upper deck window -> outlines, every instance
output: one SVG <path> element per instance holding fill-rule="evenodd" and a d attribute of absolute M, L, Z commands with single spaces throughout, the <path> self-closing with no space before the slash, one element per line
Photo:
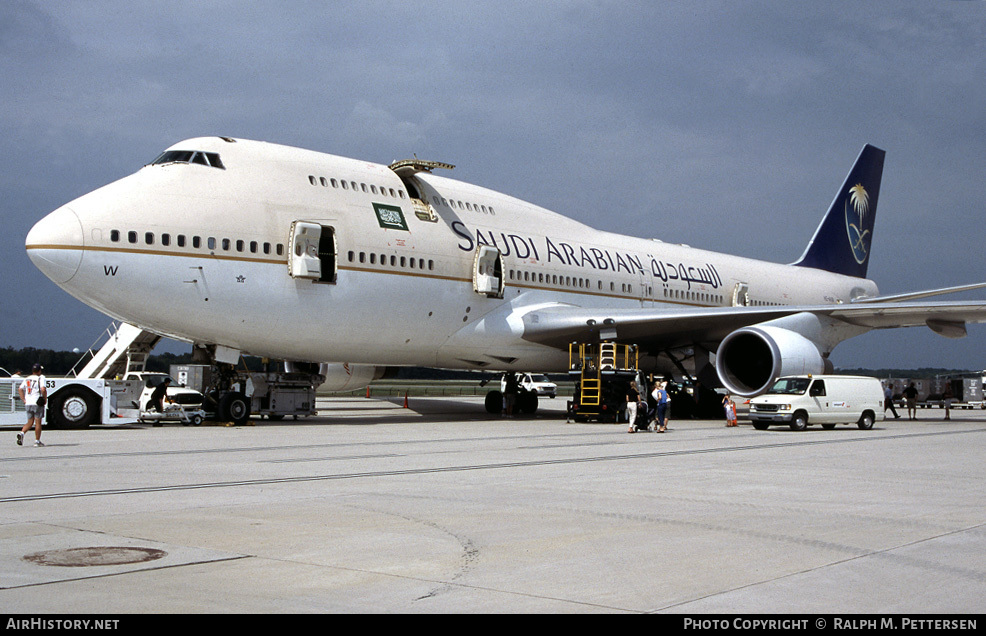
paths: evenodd
<path fill-rule="evenodd" d="M 226 169 L 220 158 L 218 153 L 196 151 L 174 150 L 164 152 L 155 159 L 151 165 L 159 165 L 173 163 L 192 163 L 224 169 Z"/>

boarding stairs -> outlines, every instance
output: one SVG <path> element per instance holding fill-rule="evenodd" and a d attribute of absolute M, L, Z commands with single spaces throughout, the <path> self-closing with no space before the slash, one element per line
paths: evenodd
<path fill-rule="evenodd" d="M 571 343 L 569 347 L 569 372 L 571 376 L 577 376 L 577 390 L 576 401 L 580 413 L 584 415 L 598 415 L 605 409 L 606 395 L 614 381 L 627 382 L 637 377 L 639 362 L 639 354 L 636 346 L 606 342 L 599 343 Z"/>
<path fill-rule="evenodd" d="M 76 373 L 76 377 L 87 379 L 112 379 L 118 377 L 124 377 L 126 373 L 143 371 L 151 351 L 160 340 L 161 336 L 127 323 L 112 323 L 104 333 L 106 340 L 98 350 L 90 348 L 87 355 L 92 357 L 83 368 Z"/>

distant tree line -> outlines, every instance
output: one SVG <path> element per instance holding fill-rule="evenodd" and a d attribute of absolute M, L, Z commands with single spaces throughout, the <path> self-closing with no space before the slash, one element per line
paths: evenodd
<path fill-rule="evenodd" d="M 922 367 L 915 369 L 836 369 L 835 373 L 841 375 L 861 375 L 875 377 L 883 379 L 888 378 L 916 378 L 955 377 L 975 375 L 980 375 L 983 370 L 959 370 L 955 369 Z"/>
<path fill-rule="evenodd" d="M 70 351 L 58 351 L 29 347 L 21 349 L 5 348 L 0 348 L 0 367 L 11 375 L 19 371 L 25 375 L 29 374 L 34 364 L 39 362 L 44 368 L 44 373 L 48 375 L 59 376 L 67 375 L 73 368 L 78 372 L 88 362 L 89 356 L 82 360 L 83 354 Z M 191 359 L 191 353 L 178 355 L 170 353 L 165 353 L 158 355 L 150 355 L 145 368 L 150 371 L 169 372 L 171 364 L 188 364 Z M 0 370 L 0 377 L 8 375 Z"/>
<path fill-rule="evenodd" d="M 83 354 L 70 351 L 58 351 L 29 347 L 21 349 L 0 348 L 0 368 L 11 374 L 19 371 L 23 374 L 28 374 L 35 363 L 43 364 L 46 374 L 54 376 L 66 375 L 73 369 L 80 370 L 88 360 L 81 361 Z M 863 375 L 881 378 L 913 378 L 956 377 L 980 373 L 980 370 L 963 370 L 940 368 L 895 369 L 836 369 L 834 373 L 844 375 Z M 403 379 L 478 379 L 491 376 L 494 374 L 460 371 L 408 367 L 399 369 L 396 378 Z M 169 372 L 171 365 L 190 364 L 192 353 L 182 354 L 164 353 L 149 356 L 145 369 L 150 371 Z M 259 370 L 262 366 L 260 359 L 250 357 L 245 361 L 250 369 Z M 564 374 L 551 376 L 555 380 L 564 378 Z M 0 370 L 0 377 L 7 375 Z"/>

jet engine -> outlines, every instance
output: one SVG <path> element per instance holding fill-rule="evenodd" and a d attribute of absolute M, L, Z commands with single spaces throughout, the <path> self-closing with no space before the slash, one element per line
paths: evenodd
<path fill-rule="evenodd" d="M 369 385 L 371 381 L 382 378 L 387 368 L 369 365 L 342 363 L 321 363 L 319 367 L 319 373 L 325 377 L 325 381 L 319 388 L 324 391 L 344 391 L 362 389 Z"/>
<path fill-rule="evenodd" d="M 286 361 L 284 366 L 286 372 L 301 372 L 320 375 L 324 377 L 324 382 L 316 387 L 324 391 L 345 391 L 361 389 L 369 385 L 371 381 L 382 378 L 389 368 L 370 365 L 343 363 L 325 363 L 317 364 Z"/>
<path fill-rule="evenodd" d="M 759 325 L 738 329 L 727 336 L 721 343 L 716 354 L 716 369 L 720 380 L 731 393 L 744 397 L 752 397 L 766 391 L 778 377 L 789 375 L 818 374 L 832 371 L 831 362 L 822 355 L 818 347 L 809 339 L 795 331 L 770 325 Z"/>

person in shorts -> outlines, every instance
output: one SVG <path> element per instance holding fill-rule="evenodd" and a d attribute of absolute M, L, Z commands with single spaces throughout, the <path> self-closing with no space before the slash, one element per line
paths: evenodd
<path fill-rule="evenodd" d="M 907 388 L 903 392 L 909 419 L 916 420 L 916 408 L 918 391 L 912 381 Z"/>
<path fill-rule="evenodd" d="M 41 441 L 42 420 L 44 415 L 44 405 L 37 403 L 42 396 L 47 400 L 47 390 L 45 386 L 45 378 L 42 374 L 43 368 L 40 364 L 35 364 L 32 369 L 32 374 L 23 380 L 18 389 L 19 395 L 25 405 L 28 419 L 21 431 L 17 435 L 17 444 L 22 446 L 24 436 L 33 425 L 35 432 L 35 446 L 45 446 Z"/>

